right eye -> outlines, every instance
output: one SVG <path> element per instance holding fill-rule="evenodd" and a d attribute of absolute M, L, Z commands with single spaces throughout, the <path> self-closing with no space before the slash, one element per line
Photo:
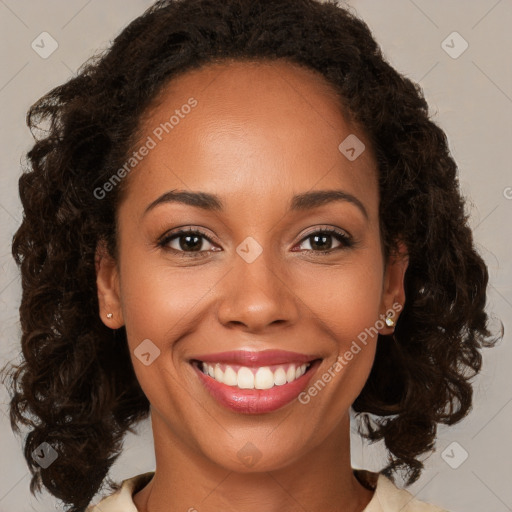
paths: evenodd
<path fill-rule="evenodd" d="M 212 249 L 202 250 L 204 240 L 211 244 L 213 243 L 206 234 L 196 229 L 190 229 L 188 230 L 181 230 L 167 234 L 159 241 L 158 245 L 163 248 L 171 251 L 185 257 L 198 257 L 205 256 L 207 252 L 212 250 Z"/>

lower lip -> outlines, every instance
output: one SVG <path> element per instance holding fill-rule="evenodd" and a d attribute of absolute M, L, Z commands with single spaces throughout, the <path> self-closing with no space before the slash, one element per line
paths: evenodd
<path fill-rule="evenodd" d="M 271 412 L 280 408 L 294 400 L 307 387 L 308 383 L 321 361 L 317 359 L 309 368 L 305 374 L 290 383 L 264 390 L 254 389 L 242 389 L 224 384 L 203 373 L 195 364 L 192 365 L 198 374 L 201 381 L 212 396 L 222 405 L 238 413 L 251 414 L 258 414 Z"/>

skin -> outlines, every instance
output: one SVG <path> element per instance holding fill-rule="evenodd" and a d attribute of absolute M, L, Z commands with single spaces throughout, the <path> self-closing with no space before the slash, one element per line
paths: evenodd
<path fill-rule="evenodd" d="M 188 361 L 193 355 L 233 350 L 283 349 L 324 358 L 312 381 L 319 379 L 350 347 L 353 340 L 396 303 L 405 304 L 403 282 L 408 260 L 402 245 L 398 255 L 385 261 L 382 253 L 378 214 L 379 196 L 375 159 L 364 133 L 344 119 L 333 91 L 319 74 L 289 63 L 229 63 L 204 66 L 178 77 L 165 88 L 155 109 L 144 119 L 142 142 L 192 96 L 199 104 L 157 144 L 127 178 L 125 195 L 118 211 L 118 259 L 111 258 L 100 243 L 97 252 L 97 284 L 101 318 L 111 328 L 125 327 L 137 378 L 150 403 L 156 458 L 156 475 L 133 499 L 139 512 L 196 509 L 201 512 L 224 510 L 282 512 L 331 510 L 362 511 L 374 495 L 357 481 L 351 469 L 349 409 L 365 384 L 375 357 L 377 337 L 369 337 L 367 345 L 306 405 L 294 401 L 271 413 L 248 415 L 227 410 L 208 394 Z M 174 189 L 217 194 L 225 205 L 223 211 L 208 211 L 181 203 L 163 203 L 144 214 L 146 207 L 163 194 Z M 213 242 L 201 238 L 205 258 L 179 257 L 169 247 L 186 252 L 177 237 L 164 249 L 156 243 L 163 234 L 178 227 L 200 228 Z M 367 217 L 350 201 L 332 201 L 305 211 L 290 211 L 291 196 L 311 190 L 341 190 L 354 196 L 365 206 Z M 347 248 L 333 236 L 319 250 L 310 236 L 326 226 L 350 234 L 355 244 Z M 366 149 L 355 161 L 349 161 L 337 147 L 351 133 L 366 144 Z M 147 338 L 160 349 L 160 355 L 146 367 L 132 353 Z M 264 250 L 256 260 L 248 264 L 235 250 L 250 235 Z M 249 468 L 237 454 L 250 441 L 262 458 Z M 393 329 L 385 326 L 378 332 L 389 335 Z M 330 245 L 331 254 L 319 254 Z"/>

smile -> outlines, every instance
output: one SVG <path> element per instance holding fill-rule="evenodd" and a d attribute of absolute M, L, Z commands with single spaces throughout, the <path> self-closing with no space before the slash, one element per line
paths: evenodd
<path fill-rule="evenodd" d="M 281 386 L 294 381 L 304 375 L 311 365 L 310 363 L 299 365 L 293 364 L 272 366 L 252 367 L 229 365 L 220 363 L 210 364 L 202 361 L 200 367 L 204 374 L 208 375 L 218 382 L 241 389 L 270 389 L 275 386 Z"/>
<path fill-rule="evenodd" d="M 205 388 L 218 403 L 236 412 L 250 414 L 255 414 L 271 412 L 280 408 L 294 400 L 306 387 L 314 370 L 319 366 L 321 359 L 315 356 L 310 356 L 283 351 L 269 350 L 257 352 L 240 351 L 198 356 L 190 361 Z"/>

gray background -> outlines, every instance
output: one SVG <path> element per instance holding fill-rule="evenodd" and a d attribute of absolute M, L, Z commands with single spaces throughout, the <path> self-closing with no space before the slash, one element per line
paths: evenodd
<path fill-rule="evenodd" d="M 505 324 L 505 338 L 495 349 L 484 350 L 484 369 L 475 381 L 475 408 L 464 421 L 452 427 L 439 427 L 436 452 L 425 460 L 426 468 L 420 480 L 407 489 L 420 499 L 438 504 L 453 512 L 512 511 L 512 389 L 510 375 L 512 364 L 511 336 L 512 290 L 511 250 L 512 180 L 510 148 L 512 139 L 512 81 L 511 52 L 512 0 L 354 0 L 348 3 L 369 25 L 391 64 L 423 87 L 434 119 L 447 132 L 452 153 L 459 166 L 461 187 L 469 200 L 468 209 L 478 248 L 488 264 L 490 273 L 489 308 Z M 25 114 L 30 105 L 53 87 L 68 80 L 82 63 L 95 51 L 106 47 L 118 32 L 153 2 L 149 0 L 0 0 L 1 57 L 0 84 L 1 120 L 0 229 L 0 365 L 19 356 L 19 329 L 17 313 L 20 297 L 20 279 L 10 253 L 10 241 L 22 217 L 17 188 L 21 159 L 33 142 L 24 122 Z M 7 392 L 0 387 L 0 512 L 55 511 L 55 502 L 47 493 L 34 498 L 29 492 L 29 473 L 21 451 L 21 440 L 12 434 L 7 418 Z M 139 425 L 139 436 L 127 435 L 124 453 L 112 471 L 112 476 L 121 479 L 154 469 L 154 455 L 149 421 Z M 353 435 L 353 466 L 376 470 L 383 468 L 385 452 L 381 444 L 368 446 Z M 49 32 L 58 43 L 58 49 L 46 59 L 41 58 L 30 45 L 43 32 Z M 457 58 L 451 58 L 443 48 L 442 43 L 455 30 L 470 46 Z M 457 52 L 462 41 L 447 42 Z"/>

